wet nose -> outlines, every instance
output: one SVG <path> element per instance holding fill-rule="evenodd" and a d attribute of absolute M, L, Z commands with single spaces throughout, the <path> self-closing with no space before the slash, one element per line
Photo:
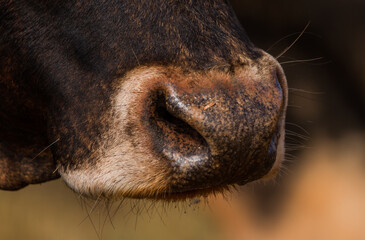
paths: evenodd
<path fill-rule="evenodd" d="M 283 112 L 284 96 L 280 78 L 281 74 L 274 68 L 264 74 L 249 74 L 248 69 L 239 69 L 230 75 L 214 74 L 196 79 L 164 81 L 151 90 L 149 103 L 148 120 L 156 152 L 161 155 L 170 169 L 171 183 L 171 192 L 181 192 L 205 188 L 211 184 L 217 186 L 235 183 L 245 183 L 261 177 L 269 171 L 275 160 L 280 116 Z"/>

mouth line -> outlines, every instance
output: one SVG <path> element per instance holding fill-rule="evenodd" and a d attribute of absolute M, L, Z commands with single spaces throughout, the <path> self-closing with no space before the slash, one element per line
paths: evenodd
<path fill-rule="evenodd" d="M 146 196 L 141 195 L 139 196 L 132 196 L 132 198 L 141 199 L 161 200 L 163 201 L 172 202 L 188 200 L 199 198 L 205 198 L 209 196 L 209 195 L 213 195 L 220 194 L 233 188 L 231 185 L 222 185 L 220 186 L 210 187 L 199 189 L 194 189 L 185 191 L 177 192 L 168 192 L 170 191 L 155 193 L 157 194 Z"/>

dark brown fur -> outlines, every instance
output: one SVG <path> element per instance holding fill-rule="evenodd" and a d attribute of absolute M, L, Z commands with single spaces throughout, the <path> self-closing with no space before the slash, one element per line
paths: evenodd
<path fill-rule="evenodd" d="M 68 172 L 81 171 L 86 167 L 96 169 L 99 160 L 117 140 L 106 134 L 112 129 L 116 132 L 122 131 L 137 151 L 142 143 L 134 136 L 144 134 L 150 136 L 151 150 L 161 158 L 160 153 L 169 149 L 180 152 L 178 157 L 167 158 L 166 173 L 166 186 L 162 192 L 178 192 L 237 183 L 245 183 L 261 177 L 269 171 L 275 161 L 277 139 L 273 138 L 274 133 L 280 136 L 286 101 L 286 85 L 284 76 L 274 60 L 268 60 L 267 56 L 250 42 L 227 1 L 210 0 L 204 1 L 163 0 L 151 1 L 86 1 L 76 0 L 70 1 L 24 0 L 10 1 L 0 0 L 0 189 L 18 189 L 32 183 L 37 183 L 57 178 L 60 172 L 66 176 Z M 159 67 L 174 89 L 181 92 L 180 101 L 205 110 L 201 112 L 208 121 L 195 123 L 174 107 L 174 100 L 170 98 L 165 85 L 159 88 L 145 89 L 142 118 L 143 133 L 136 127 L 139 123 L 131 121 L 115 127 L 114 98 L 130 72 L 140 67 L 155 67 Z M 208 161 L 185 170 L 180 167 L 187 155 L 197 154 L 197 145 L 205 146 L 201 157 Z M 117 195 L 114 190 L 79 190 L 67 179 L 68 184 L 77 191 L 91 195 L 107 191 Z M 166 119 L 160 119 L 165 110 L 173 115 L 173 127 L 166 126 Z M 217 149 L 206 143 L 207 139 L 222 148 Z M 249 69 L 252 65 L 258 69 L 254 75 Z M 201 129 L 199 134 L 188 126 Z M 215 106 L 203 109 L 213 101 Z M 162 170 L 154 164 L 149 168 Z M 136 192 L 130 196 L 139 196 Z M 261 79 L 256 74 L 263 74 Z M 245 77 L 246 73 L 253 78 Z"/>

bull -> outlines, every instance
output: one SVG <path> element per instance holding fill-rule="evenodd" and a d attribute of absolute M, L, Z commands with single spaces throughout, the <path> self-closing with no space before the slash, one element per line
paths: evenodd
<path fill-rule="evenodd" d="M 226 0 L 54 0 L 0 0 L 0 189 L 14 190 L 61 177 L 71 189 L 85 196 L 112 199 L 124 197 L 164 199 L 183 199 L 207 194 L 225 189 L 230 185 L 243 184 L 274 175 L 280 167 L 284 154 L 284 126 L 287 101 L 287 85 L 284 73 L 276 59 L 252 44 Z"/>

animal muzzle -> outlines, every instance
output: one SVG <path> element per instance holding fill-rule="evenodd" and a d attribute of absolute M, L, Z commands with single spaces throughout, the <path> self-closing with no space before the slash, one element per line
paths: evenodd
<path fill-rule="evenodd" d="M 139 198 L 182 199 L 221 190 L 232 184 L 244 184 L 265 177 L 270 177 L 278 171 L 284 155 L 284 124 L 287 99 L 287 88 L 284 74 L 279 64 L 271 56 L 265 55 L 260 60 L 243 65 L 234 66 L 227 70 L 214 69 L 197 71 L 187 71 L 181 68 L 161 66 L 141 66 L 131 71 L 118 81 L 112 101 L 112 109 L 108 118 L 110 123 L 100 138 L 103 144 L 93 154 L 93 159 L 83 165 L 73 169 L 61 168 L 60 172 L 63 178 L 70 187 L 84 195 L 93 197 L 104 196 L 108 198 L 130 197 Z"/>
<path fill-rule="evenodd" d="M 150 78 L 144 91 L 144 101 L 140 101 L 143 106 L 141 113 L 141 125 L 145 127 L 153 154 L 166 171 L 167 187 L 163 194 L 185 193 L 202 190 L 217 188 L 231 184 L 243 184 L 260 178 L 267 174 L 273 167 L 276 160 L 281 161 L 277 156 L 278 145 L 279 139 L 283 138 L 283 126 L 286 101 L 286 85 L 284 76 L 280 67 L 276 64 L 271 64 L 267 67 L 261 69 L 255 66 L 247 67 L 239 67 L 228 73 L 215 71 L 197 74 L 182 74 L 170 69 L 159 69 L 156 77 Z"/>

